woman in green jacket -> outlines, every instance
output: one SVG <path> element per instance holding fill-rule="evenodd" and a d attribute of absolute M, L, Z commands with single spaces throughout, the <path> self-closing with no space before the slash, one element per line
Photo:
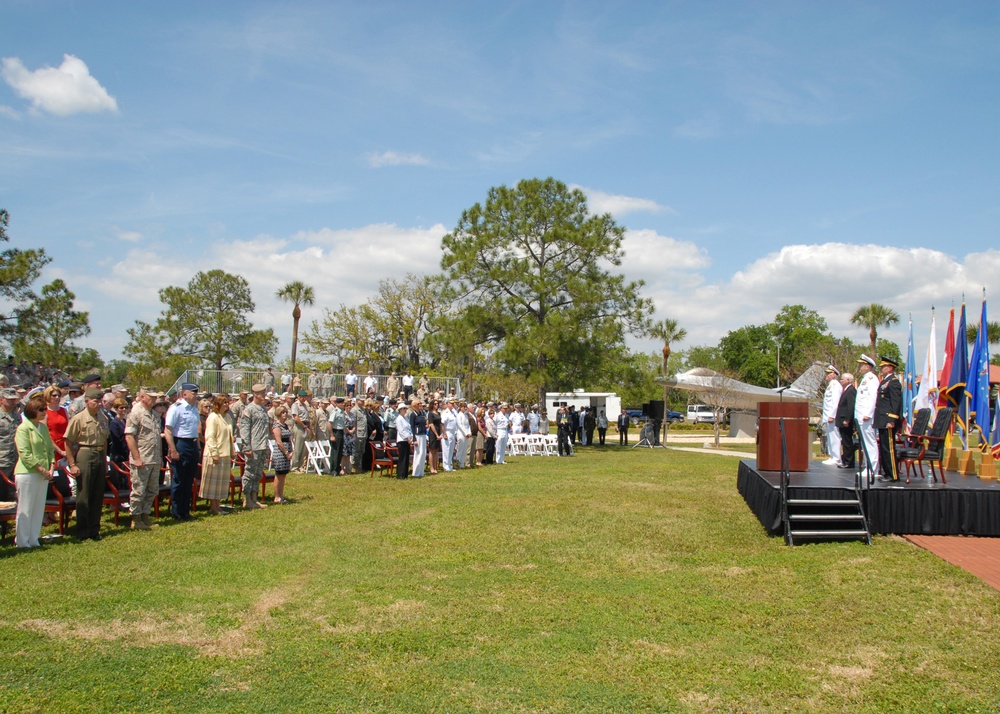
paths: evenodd
<path fill-rule="evenodd" d="M 24 408 L 24 419 L 15 432 L 15 442 L 19 457 L 14 470 L 17 494 L 16 534 L 15 543 L 18 548 L 34 548 L 40 546 L 39 540 L 44 514 L 48 483 L 53 477 L 54 446 L 43 418 L 47 409 L 43 396 L 37 395 L 28 401 Z"/>

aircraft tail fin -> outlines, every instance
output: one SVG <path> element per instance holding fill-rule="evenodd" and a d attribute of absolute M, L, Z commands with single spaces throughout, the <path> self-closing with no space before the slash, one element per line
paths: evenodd
<path fill-rule="evenodd" d="M 817 396 L 823 383 L 826 365 L 821 362 L 815 362 L 790 385 L 789 390 L 800 392 L 810 398 Z"/>

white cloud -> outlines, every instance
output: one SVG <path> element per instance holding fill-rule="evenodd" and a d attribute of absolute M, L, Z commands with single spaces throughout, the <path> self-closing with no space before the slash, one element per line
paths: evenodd
<path fill-rule="evenodd" d="M 709 266 L 710 259 L 706 251 L 691 242 L 678 240 L 647 229 L 630 230 L 626 234 L 622 244 L 625 253 L 620 270 L 632 279 L 644 279 L 649 285 L 668 284 L 683 280 L 689 285 L 694 272 Z M 702 282 L 701 276 L 696 276 L 696 282 Z"/>
<path fill-rule="evenodd" d="M 66 54 L 59 68 L 45 67 L 30 72 L 17 57 L 3 59 L 0 75 L 21 97 L 31 100 L 33 107 L 60 116 L 66 116 L 81 112 L 94 113 L 105 111 L 118 112 L 117 102 L 97 80 L 91 76 L 87 65 L 77 57 Z"/>
<path fill-rule="evenodd" d="M 663 211 L 675 213 L 670 207 L 662 205 L 653 200 L 616 194 L 611 194 L 577 185 L 570 185 L 569 188 L 582 190 L 587 196 L 589 209 L 593 214 L 598 215 L 609 213 L 615 216 L 619 216 L 635 212 L 647 212 L 658 213 Z"/>
<path fill-rule="evenodd" d="M 132 231 L 115 228 L 115 235 L 121 240 L 132 243 L 137 243 L 142 241 L 144 237 L 142 233 L 137 231 Z"/>
<path fill-rule="evenodd" d="M 973 314 L 978 307 L 981 290 L 1000 270 L 1000 250 L 969 254 L 959 260 L 938 250 L 838 243 L 788 246 L 751 263 L 724 282 L 696 284 L 697 272 L 657 281 L 648 279 L 648 294 L 656 303 L 656 316 L 676 319 L 690 334 L 682 346 L 714 344 L 730 330 L 749 324 L 766 324 L 785 304 L 802 304 L 821 313 L 834 335 L 848 337 L 858 343 L 867 342 L 867 330 L 850 324 L 850 316 L 860 305 L 878 302 L 896 310 L 902 319 L 899 325 L 879 332 L 905 349 L 908 317 L 913 314 L 917 355 L 925 351 L 931 308 L 936 306 L 940 333 L 937 344 L 943 345 L 943 331 L 951 304 L 959 305 L 964 291 Z M 641 349 L 651 349 L 651 343 L 642 342 Z"/>
<path fill-rule="evenodd" d="M 402 153 L 389 150 L 379 153 L 369 153 L 367 156 L 367 161 L 370 168 L 380 168 L 388 166 L 413 165 L 419 166 L 428 165 L 429 161 L 423 156 L 417 153 Z"/>
<path fill-rule="evenodd" d="M 302 329 L 321 317 L 323 309 L 362 303 L 375 294 L 380 279 L 400 278 L 410 271 L 421 275 L 439 271 L 440 239 L 448 230 L 440 224 L 427 228 L 409 228 L 388 224 L 376 224 L 354 229 L 303 231 L 286 238 L 263 235 L 249 239 L 214 242 L 209 253 L 194 263 L 182 263 L 161 247 L 146 246 L 134 248 L 93 282 L 99 292 L 125 307 L 123 317 L 129 324 L 133 319 L 155 320 L 162 309 L 157 291 L 169 285 L 185 286 L 197 271 L 217 268 L 242 276 L 249 282 L 256 307 L 253 322 L 258 328 L 272 327 L 282 341 L 282 352 L 289 348 L 290 306 L 274 298 L 276 291 L 290 280 L 300 280 L 313 287 L 316 295 L 316 306 L 304 308 Z"/>
<path fill-rule="evenodd" d="M 21 114 L 13 108 L 6 105 L 0 104 L 0 116 L 4 116 L 13 119 L 18 120 L 21 118 Z"/>

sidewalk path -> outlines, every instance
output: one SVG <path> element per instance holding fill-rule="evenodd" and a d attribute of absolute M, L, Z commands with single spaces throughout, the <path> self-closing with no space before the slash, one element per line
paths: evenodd
<path fill-rule="evenodd" d="M 995 589 L 1000 590 L 1000 538 L 955 536 L 939 536 L 905 535 L 906 540 L 926 550 L 976 576 Z"/>

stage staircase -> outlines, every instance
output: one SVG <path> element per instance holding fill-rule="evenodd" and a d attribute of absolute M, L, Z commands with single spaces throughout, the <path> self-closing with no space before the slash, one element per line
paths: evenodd
<path fill-rule="evenodd" d="M 781 485 L 782 516 L 785 531 L 785 540 L 788 545 L 795 545 L 804 541 L 825 540 L 843 541 L 859 539 L 871 546 L 871 535 L 861 498 L 860 483 L 860 474 L 856 474 L 854 490 L 834 491 L 830 497 L 820 498 L 795 498 L 790 495 L 788 459 L 783 418 L 779 424 L 782 441 L 782 462 Z"/>
<path fill-rule="evenodd" d="M 871 537 L 859 494 L 845 491 L 844 497 L 822 498 L 797 498 L 785 497 L 783 511 L 786 544 L 791 545 L 810 540 L 835 540 L 840 541 L 860 539 L 870 546 Z"/>

